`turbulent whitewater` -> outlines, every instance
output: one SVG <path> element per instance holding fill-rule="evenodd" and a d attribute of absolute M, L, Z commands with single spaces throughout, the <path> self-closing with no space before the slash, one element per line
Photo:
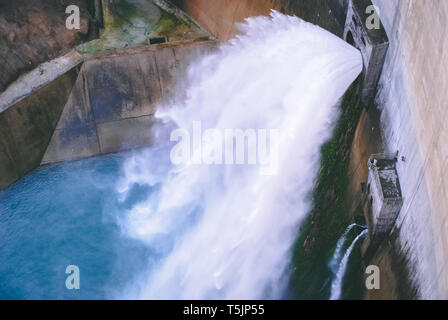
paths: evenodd
<path fill-rule="evenodd" d="M 127 236 L 140 240 L 160 256 L 159 263 L 148 262 L 147 270 L 135 278 L 120 298 L 189 299 L 239 299 L 278 298 L 284 292 L 291 249 L 300 224 L 310 210 L 310 194 L 317 175 L 321 146 L 331 135 L 338 113 L 338 101 L 362 70 L 362 59 L 359 51 L 325 30 L 297 18 L 272 12 L 271 16 L 250 18 L 240 25 L 241 34 L 190 65 L 183 86 L 179 86 L 176 99 L 168 106 L 161 106 L 156 116 L 167 125 L 154 134 L 160 135 L 165 130 L 179 128 L 191 131 L 194 122 L 200 122 L 203 129 L 273 129 L 278 130 L 278 169 L 274 175 L 261 174 L 259 164 L 211 165 L 188 163 L 173 166 L 169 156 L 174 143 L 160 140 L 159 144 L 128 159 L 117 187 L 118 198 L 124 203 L 132 196 L 136 185 L 150 187 L 151 191 L 146 198 L 117 215 L 118 222 Z M 202 141 L 202 150 L 192 150 L 193 156 L 213 150 L 214 139 Z"/>

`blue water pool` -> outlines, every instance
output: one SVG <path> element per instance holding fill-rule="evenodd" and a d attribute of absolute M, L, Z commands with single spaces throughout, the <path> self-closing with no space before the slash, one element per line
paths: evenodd
<path fill-rule="evenodd" d="M 132 281 L 158 257 L 147 246 L 122 234 L 115 220 L 113 212 L 129 206 L 147 196 L 150 190 L 137 186 L 128 200 L 120 204 L 116 199 L 115 186 L 126 154 L 121 154 L 41 167 L 6 190 L 0 193 L 0 233 L 1 237 L 0 256 L 0 299 L 102 299 L 118 297 L 128 283 Z M 66 279 L 69 275 L 65 272 L 68 265 L 77 265 L 80 271 L 80 290 L 70 290 L 66 288 Z"/>

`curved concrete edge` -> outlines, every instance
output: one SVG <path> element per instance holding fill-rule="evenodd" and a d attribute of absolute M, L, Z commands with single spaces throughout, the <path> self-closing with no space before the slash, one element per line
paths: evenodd
<path fill-rule="evenodd" d="M 5 91 L 0 94 L 0 113 L 12 106 L 53 81 L 68 72 L 75 67 L 83 62 L 83 57 L 73 50 L 67 54 L 49 61 L 41 64 L 36 68 L 27 73 L 24 74 L 7 88 Z"/>

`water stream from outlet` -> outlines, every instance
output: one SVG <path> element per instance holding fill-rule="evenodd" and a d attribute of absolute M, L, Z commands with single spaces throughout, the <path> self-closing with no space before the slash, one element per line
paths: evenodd
<path fill-rule="evenodd" d="M 332 258 L 330 263 L 330 267 L 334 274 L 331 286 L 330 300 L 337 300 L 341 299 L 341 293 L 342 295 L 344 277 L 346 273 L 349 260 L 351 254 L 357 242 L 365 236 L 368 230 L 366 229 L 362 230 L 355 238 L 342 256 L 343 245 L 347 241 L 347 237 L 349 233 L 352 228 L 359 225 L 351 224 L 346 230 L 339 240 L 334 254 Z"/>

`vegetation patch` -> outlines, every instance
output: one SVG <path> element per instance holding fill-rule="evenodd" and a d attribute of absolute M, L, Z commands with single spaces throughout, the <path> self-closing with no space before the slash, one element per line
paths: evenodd
<path fill-rule="evenodd" d="M 150 37 L 160 36 L 164 36 L 170 39 L 179 39 L 184 37 L 186 33 L 191 32 L 191 27 L 187 25 L 181 21 L 174 15 L 164 11 L 162 14 L 161 18 L 158 23 L 151 31 Z"/>

